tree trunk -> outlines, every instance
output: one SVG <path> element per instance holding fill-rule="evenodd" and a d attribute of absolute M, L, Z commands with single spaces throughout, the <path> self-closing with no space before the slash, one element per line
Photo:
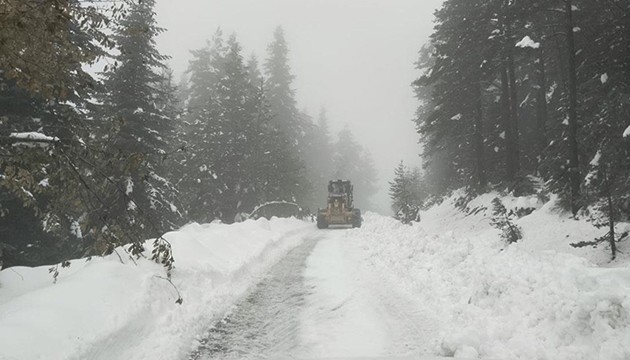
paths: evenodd
<path fill-rule="evenodd" d="M 537 162 L 536 167 L 537 171 L 537 175 L 541 176 L 539 166 L 543 156 L 543 150 L 547 147 L 546 126 L 548 115 L 547 111 L 546 86 L 546 82 L 545 63 L 542 42 L 538 53 L 538 84 L 536 105 L 537 113 L 537 141 L 538 145 L 537 152 Z"/>
<path fill-rule="evenodd" d="M 484 145 L 483 132 L 483 107 L 481 83 L 479 82 L 476 86 L 477 92 L 476 96 L 477 98 L 476 107 L 475 126 L 474 133 L 475 153 L 477 168 L 476 170 L 479 190 L 483 192 L 486 187 L 487 183 L 485 171 Z"/>
<path fill-rule="evenodd" d="M 612 185 L 611 172 L 607 170 L 607 174 L 603 175 L 606 177 L 605 188 L 608 205 L 609 235 L 608 239 L 611 250 L 611 260 L 615 260 L 616 256 L 617 248 L 616 250 L 615 232 L 614 207 L 612 197 Z"/>
<path fill-rule="evenodd" d="M 514 61 L 514 41 L 512 31 L 512 18 L 510 12 L 510 0 L 505 0 L 503 5 L 505 38 L 504 48 L 505 54 L 504 74 L 502 74 L 502 80 L 505 80 L 503 84 L 503 95 L 504 99 L 509 99 L 508 103 L 503 110 L 508 112 L 509 120 L 505 125 L 509 131 L 506 131 L 506 140 L 508 144 L 508 163 L 507 167 L 508 177 L 508 181 L 512 186 L 516 176 L 520 169 L 520 155 L 519 144 L 518 121 L 518 103 L 515 68 Z"/>
<path fill-rule="evenodd" d="M 508 42 L 508 66 L 510 101 L 510 125 L 512 132 L 513 151 L 512 156 L 513 166 L 516 174 L 520 171 L 520 155 L 519 142 L 518 119 L 518 102 L 515 69 L 512 47 L 513 47 L 512 42 Z"/>
<path fill-rule="evenodd" d="M 514 182 L 516 172 L 513 161 L 512 154 L 514 153 L 513 146 L 514 146 L 510 116 L 510 103 L 509 88 L 507 67 L 503 66 L 501 73 L 501 86 L 502 92 L 501 96 L 502 116 L 502 120 L 505 137 L 506 149 L 506 181 L 510 184 Z"/>
<path fill-rule="evenodd" d="M 609 242 L 611 250 L 612 256 L 611 260 L 615 260 L 617 249 L 616 251 L 615 233 L 614 210 L 611 193 L 612 192 L 608 191 L 608 206 L 609 228 Z"/>
<path fill-rule="evenodd" d="M 577 78 L 575 60 L 575 48 L 573 28 L 572 5 L 572 0 L 565 0 L 566 30 L 567 49 L 569 94 L 568 121 L 569 121 L 569 169 L 571 196 L 571 209 L 574 216 L 579 209 L 580 185 L 579 158 L 578 155 L 577 129 L 578 129 L 577 108 Z"/>

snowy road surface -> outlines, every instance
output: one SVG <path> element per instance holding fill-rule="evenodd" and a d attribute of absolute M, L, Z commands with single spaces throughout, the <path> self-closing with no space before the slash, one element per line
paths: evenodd
<path fill-rule="evenodd" d="M 347 235 L 354 230 L 336 229 L 315 232 L 271 269 L 258 285 L 224 318 L 207 331 L 197 350 L 189 357 L 196 360 L 217 359 L 278 358 L 295 359 L 369 357 L 381 356 L 403 358 L 429 353 L 428 342 L 424 343 L 434 331 L 431 325 L 435 323 L 430 314 L 410 312 L 409 300 L 399 293 L 392 283 L 375 272 L 368 264 L 356 257 L 358 243 L 350 241 Z"/>
<path fill-rule="evenodd" d="M 539 205 L 536 198 L 502 198 L 510 209 L 539 206 L 538 210 L 516 221 L 523 231 L 524 239 L 507 247 L 489 221 L 494 194 L 486 194 L 468 204 L 473 213 L 462 212 L 457 206 L 458 195 L 422 213 L 422 222 L 409 226 L 384 216 L 366 212 L 362 229 L 317 230 L 314 224 L 292 219 L 252 220 L 236 224 L 191 224 L 166 235 L 178 260 L 170 283 L 164 279 L 164 268 L 145 257 L 133 261 L 115 254 L 90 260 L 77 259 L 52 282 L 48 266 L 11 268 L 0 271 L 0 360 L 93 360 L 216 359 L 279 358 L 318 359 L 327 358 L 434 359 L 437 354 L 445 357 L 506 360 L 630 360 L 630 257 L 622 241 L 620 259 L 611 263 L 602 249 L 574 249 L 570 242 L 602 236 L 591 223 L 555 213 L 554 201 Z M 174 303 L 179 295 L 185 300 L 179 306 Z M 619 227 L 630 232 L 630 223 Z"/>

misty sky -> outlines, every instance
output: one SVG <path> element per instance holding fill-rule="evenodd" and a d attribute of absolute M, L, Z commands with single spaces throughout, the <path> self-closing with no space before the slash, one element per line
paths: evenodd
<path fill-rule="evenodd" d="M 252 53 L 256 53 L 261 63 L 266 59 L 266 46 L 272 40 L 273 30 L 279 25 L 283 26 L 289 44 L 292 72 L 296 77 L 294 85 L 299 106 L 316 118 L 321 106 L 326 108 L 334 135 L 345 126 L 350 127 L 358 142 L 372 152 L 379 174 L 379 192 L 373 199 L 376 209 L 382 212 L 389 212 L 388 181 L 392 179 L 394 166 L 401 160 L 413 165 L 420 165 L 418 138 L 412 120 L 417 103 L 414 98 L 410 84 L 417 76 L 414 66 L 418 51 L 431 33 L 433 12 L 443 0 L 157 0 L 156 12 L 159 25 L 169 30 L 158 38 L 159 51 L 172 57 L 170 64 L 178 75 L 184 72 L 188 64 L 189 50 L 201 48 L 219 26 L 226 36 L 235 32 L 247 58 Z"/>

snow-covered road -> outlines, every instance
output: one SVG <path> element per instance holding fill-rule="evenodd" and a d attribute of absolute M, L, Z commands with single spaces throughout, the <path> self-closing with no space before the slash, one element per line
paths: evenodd
<path fill-rule="evenodd" d="M 588 221 L 572 219 L 555 212 L 553 201 L 539 205 L 536 198 L 502 198 L 508 207 L 537 207 L 536 211 L 515 221 L 523 229 L 524 239 L 507 247 L 489 221 L 493 193 L 469 202 L 472 213 L 462 212 L 456 205 L 456 196 L 422 213 L 422 222 L 409 226 L 388 217 L 366 212 L 362 229 L 317 230 L 315 224 L 293 219 L 251 220 L 236 224 L 190 224 L 167 235 L 178 261 L 170 283 L 164 280 L 164 269 L 145 257 L 132 261 L 114 254 L 101 258 L 73 260 L 71 268 L 63 269 L 54 285 L 47 265 L 35 268 L 16 267 L 0 271 L 0 360 L 51 359 L 55 360 L 112 359 L 140 360 L 281 358 L 316 359 L 379 357 L 383 359 L 435 359 L 435 355 L 459 358 L 514 360 L 630 360 L 630 270 L 626 244 L 619 243 L 623 252 L 616 262 L 609 262 L 601 249 L 573 249 L 569 242 L 601 236 Z M 630 224 L 622 224 L 619 230 L 630 231 Z M 179 294 L 184 300 L 181 305 L 174 304 Z"/>
<path fill-rule="evenodd" d="M 360 230 L 335 229 L 315 232 L 271 269 L 258 285 L 224 318 L 209 329 L 196 351 L 191 355 L 191 359 L 304 358 L 347 358 L 384 356 L 397 358 L 429 353 L 427 343 L 422 343 L 423 339 L 429 339 L 434 330 L 431 315 L 412 311 L 413 306 L 389 279 L 378 273 L 369 263 L 359 257 L 361 243 L 348 236 L 351 232 Z"/>
<path fill-rule="evenodd" d="M 306 259 L 317 242 L 317 238 L 309 238 L 301 245 L 290 251 L 285 258 L 275 265 L 271 269 L 245 298 L 237 304 L 227 316 L 213 326 L 200 342 L 200 347 L 192 354 L 191 359 L 242 359 L 250 357 L 263 358 L 273 358 L 279 355 L 286 356 L 295 352 L 300 342 L 297 336 L 300 325 L 299 318 L 308 290 L 303 282 L 302 271 Z"/>

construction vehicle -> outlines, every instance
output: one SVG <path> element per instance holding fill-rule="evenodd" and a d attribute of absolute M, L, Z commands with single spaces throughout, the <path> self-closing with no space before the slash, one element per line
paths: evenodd
<path fill-rule="evenodd" d="M 324 209 L 318 209 L 317 218 L 317 228 L 322 229 L 328 228 L 331 225 L 350 225 L 354 228 L 360 228 L 362 219 L 360 210 L 353 207 L 353 187 L 350 181 L 338 180 L 334 181 L 330 180 L 328 187 L 328 192 L 327 207 Z"/>

